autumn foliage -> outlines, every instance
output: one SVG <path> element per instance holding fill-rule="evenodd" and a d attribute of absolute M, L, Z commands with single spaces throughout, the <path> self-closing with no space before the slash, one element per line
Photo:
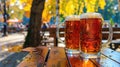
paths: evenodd
<path fill-rule="evenodd" d="M 93 12 L 97 12 L 98 8 L 104 9 L 105 5 L 106 5 L 105 0 L 58 0 L 60 1 L 59 6 L 60 10 L 59 8 L 59 14 L 64 16 L 65 17 L 69 15 L 76 15 L 74 14 L 79 15 L 80 15 L 80 14 L 85 12 L 84 10 L 86 9 L 86 12 Z M 56 0 L 46 0 L 45 7 L 43 14 L 43 20 L 47 22 L 48 21 L 49 21 L 52 16 L 56 16 Z"/>
<path fill-rule="evenodd" d="M 104 8 L 106 4 L 105 0 L 58 0 L 60 1 L 59 6 L 60 10 L 59 8 L 59 14 L 64 16 L 65 17 L 69 15 L 75 15 L 73 14 L 80 15 L 81 13 L 88 12 L 97 12 L 98 10 L 98 8 L 104 9 Z M 45 5 L 45 6 L 42 17 L 43 17 L 43 22 L 48 22 L 52 16 L 56 16 L 56 0 L 46 0 Z M 25 13 L 26 16 L 29 17 L 30 17 L 30 11 L 31 5 L 33 0 L 19 0 L 20 4 L 23 5 Z M 11 4 L 16 2 L 16 0 L 11 0 Z"/>

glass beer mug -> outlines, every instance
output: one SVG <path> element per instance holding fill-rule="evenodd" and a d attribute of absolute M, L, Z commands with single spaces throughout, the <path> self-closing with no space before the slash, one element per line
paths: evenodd
<path fill-rule="evenodd" d="M 109 27 L 109 34 L 108 39 L 106 43 L 102 44 L 102 27 L 105 23 L 100 13 L 84 13 L 80 15 L 80 23 L 82 27 L 80 33 L 80 51 L 81 51 L 80 55 L 84 58 L 96 58 L 100 56 L 100 53 L 102 46 L 110 44 L 110 43 L 112 40 L 112 34 L 113 34 L 111 25 L 109 24 L 108 23 Z"/>
<path fill-rule="evenodd" d="M 81 30 L 80 25 L 80 16 L 76 15 L 70 15 L 72 16 L 67 16 L 65 19 L 65 24 L 64 22 L 65 28 L 64 27 L 65 31 L 65 40 L 66 52 L 69 53 L 73 53 L 71 54 L 75 53 L 79 53 L 79 49 L 80 39 L 80 28 Z"/>

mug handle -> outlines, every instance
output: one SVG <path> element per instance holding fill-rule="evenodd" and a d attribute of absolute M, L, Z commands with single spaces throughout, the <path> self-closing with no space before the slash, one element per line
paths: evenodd
<path fill-rule="evenodd" d="M 107 42 L 103 43 L 102 46 L 105 47 L 109 45 L 112 41 L 113 35 L 113 31 L 112 27 L 109 23 L 105 22 L 104 21 L 103 25 L 106 24 L 108 25 L 109 29 L 109 33 L 108 37 Z"/>
<path fill-rule="evenodd" d="M 56 29 L 57 31 L 56 31 L 56 35 L 57 35 L 58 42 L 65 44 L 65 42 L 62 39 L 60 39 L 60 27 L 63 23 L 58 24 L 57 29 Z M 64 22 L 65 23 L 65 22 Z"/>

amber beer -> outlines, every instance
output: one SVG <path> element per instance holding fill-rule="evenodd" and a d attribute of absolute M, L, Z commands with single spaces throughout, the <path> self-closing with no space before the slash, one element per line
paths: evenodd
<path fill-rule="evenodd" d="M 100 14 L 90 14 L 89 13 L 81 15 L 81 19 L 80 20 L 83 27 L 82 29 L 82 33 L 79 35 L 81 35 L 80 40 L 81 38 L 81 42 L 79 43 L 81 43 L 80 47 L 81 51 L 85 54 L 91 55 L 95 55 L 99 53 L 97 52 L 100 52 L 101 46 L 102 32 L 102 18 Z"/>
<path fill-rule="evenodd" d="M 67 17 L 67 20 L 65 22 L 65 39 L 66 47 L 68 52 L 73 51 L 71 52 L 78 51 L 79 51 L 80 37 L 79 39 L 80 35 L 80 18 L 77 16 L 70 16 L 72 17 Z"/>

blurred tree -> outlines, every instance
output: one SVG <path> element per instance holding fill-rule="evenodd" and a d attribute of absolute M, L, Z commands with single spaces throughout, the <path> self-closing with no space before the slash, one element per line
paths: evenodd
<path fill-rule="evenodd" d="M 42 15 L 42 19 L 44 23 L 49 22 L 49 20 L 50 20 L 52 16 L 56 16 L 56 5 L 55 7 L 56 3 L 56 0 L 46 0 L 45 5 L 45 7 Z"/>
<path fill-rule="evenodd" d="M 3 15 L 4 20 L 3 29 L 3 36 L 7 36 L 7 20 L 9 19 L 9 15 L 7 11 L 8 11 L 8 7 L 7 2 L 9 2 L 5 0 L 1 0 L 0 3 L 1 1 L 0 6 L 1 7 L 0 10 Z"/>
<path fill-rule="evenodd" d="M 23 18 L 24 10 L 19 8 L 19 5 L 15 5 L 13 6 L 9 9 L 10 20 L 11 19 L 15 19 L 13 18 L 22 19 Z"/>
<path fill-rule="evenodd" d="M 14 18 L 21 19 L 25 16 L 28 18 L 30 17 L 30 10 L 32 2 L 32 0 L 11 0 L 9 4 L 10 4 L 9 13 L 11 17 L 12 20 Z M 24 15 L 24 16 L 23 17 L 23 15 Z"/>
<path fill-rule="evenodd" d="M 23 48 L 30 47 L 35 47 L 41 45 L 41 41 L 42 37 L 40 35 L 41 26 L 42 22 L 42 14 L 44 7 L 45 0 L 33 0 L 31 9 L 30 20 L 28 28 L 28 33 L 25 40 L 23 47 Z"/>
<path fill-rule="evenodd" d="M 23 47 L 23 48 L 30 47 L 35 47 L 39 45 L 40 45 L 42 37 L 40 35 L 41 26 L 42 22 L 42 13 L 44 8 L 44 4 L 45 0 L 18 0 L 20 1 L 16 0 L 11 0 L 10 2 L 11 6 L 15 6 L 11 8 L 11 12 L 12 10 L 16 11 L 14 12 L 19 14 L 16 15 L 21 14 L 17 12 L 22 11 L 24 11 L 25 15 L 23 16 L 27 16 L 25 17 L 30 18 L 28 29 L 28 32 L 26 37 L 25 40 Z M 17 14 L 13 14 L 14 16 Z M 19 7 L 20 6 L 22 7 Z"/>
<path fill-rule="evenodd" d="M 112 16 L 115 16 L 115 11 L 116 13 L 114 6 L 115 8 L 116 3 L 117 5 L 117 0 L 105 0 L 106 4 L 104 8 L 104 10 L 101 10 L 99 6 L 98 12 L 102 14 L 104 19 L 107 20 L 109 20 L 114 17 Z"/>
<path fill-rule="evenodd" d="M 104 9 L 105 4 L 106 6 L 105 0 L 60 0 L 59 7 L 60 5 L 59 14 L 63 16 L 59 16 L 63 18 L 69 15 L 75 15 L 73 14 L 80 15 L 81 13 L 88 12 L 96 12 L 100 6 L 100 9 Z M 25 13 L 25 15 L 28 19 L 30 16 L 30 11 L 31 5 L 33 0 L 11 0 L 7 2 L 8 5 L 11 4 L 11 7 L 9 12 L 11 16 L 12 19 L 15 15 L 18 19 L 24 18 L 22 17 L 23 13 Z M 52 16 L 56 16 L 56 0 L 46 0 L 45 4 L 45 8 L 43 12 L 42 18 L 43 22 L 49 22 L 49 21 Z"/>
<path fill-rule="evenodd" d="M 103 10 L 106 4 L 105 0 L 60 0 L 59 7 L 60 5 L 59 11 L 59 15 L 61 15 L 60 18 L 63 17 L 61 18 L 65 19 L 63 18 L 69 15 L 80 15 L 81 13 L 88 12 L 97 12 L 99 7 L 101 9 Z M 56 5 L 55 7 L 56 3 L 56 0 L 46 0 L 45 4 L 45 8 L 43 12 L 43 20 L 47 21 L 48 22 L 52 16 L 57 16 L 55 15 L 56 13 Z M 63 20 L 59 20 L 62 21 L 63 21 Z"/>

